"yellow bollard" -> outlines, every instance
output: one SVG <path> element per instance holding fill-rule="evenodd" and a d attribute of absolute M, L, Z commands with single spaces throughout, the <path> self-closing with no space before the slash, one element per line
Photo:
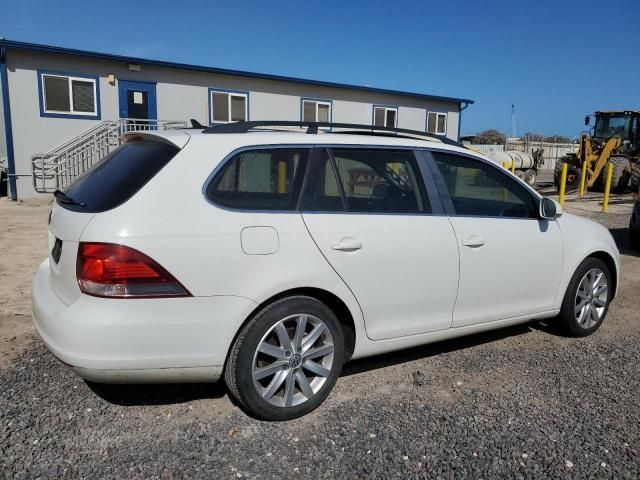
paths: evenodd
<path fill-rule="evenodd" d="M 581 174 L 580 187 L 579 192 L 579 196 L 582 197 L 584 196 L 584 190 L 586 178 L 586 169 L 587 163 L 583 162 Z"/>
<path fill-rule="evenodd" d="M 607 168 L 607 174 L 605 186 L 604 198 L 602 212 L 608 212 L 608 207 L 610 191 L 612 176 L 613 165 L 610 161 Z"/>
<path fill-rule="evenodd" d="M 512 160 L 511 165 L 511 173 L 515 175 L 515 160 Z"/>
<path fill-rule="evenodd" d="M 567 163 L 563 163 L 562 167 L 561 178 L 559 196 L 559 203 L 562 208 L 564 205 L 564 201 L 566 186 L 566 181 L 568 165 Z"/>
<path fill-rule="evenodd" d="M 286 193 L 286 162 L 282 161 L 281 160 L 278 164 L 278 193 Z"/>

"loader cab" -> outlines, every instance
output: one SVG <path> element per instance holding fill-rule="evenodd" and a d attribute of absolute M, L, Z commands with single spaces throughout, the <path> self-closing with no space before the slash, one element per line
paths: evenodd
<path fill-rule="evenodd" d="M 624 111 L 609 111 L 605 112 L 595 112 L 595 124 L 593 133 L 593 137 L 599 140 L 607 140 L 613 137 L 620 137 L 622 142 L 627 141 L 633 143 L 637 143 L 638 122 L 640 118 L 640 112 Z"/>

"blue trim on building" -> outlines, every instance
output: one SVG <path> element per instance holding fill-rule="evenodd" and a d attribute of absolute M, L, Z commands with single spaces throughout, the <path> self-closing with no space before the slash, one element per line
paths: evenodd
<path fill-rule="evenodd" d="M 207 116 L 208 125 L 211 126 L 218 124 L 225 123 L 232 123 L 230 122 L 214 122 L 212 119 L 213 106 L 212 97 L 212 92 L 235 94 L 246 95 L 246 121 L 250 120 L 250 91 L 233 90 L 220 88 L 208 87 L 208 109 Z"/>
<path fill-rule="evenodd" d="M 71 72 L 66 72 L 42 70 L 38 69 L 37 73 L 40 114 L 41 117 L 54 118 L 74 119 L 93 120 L 100 120 L 101 118 L 100 92 L 99 77 L 97 76 L 85 74 L 78 74 Z M 95 81 L 96 90 L 95 91 L 96 111 L 96 115 L 83 115 L 75 113 L 49 113 L 45 111 L 44 92 L 42 82 L 42 75 L 73 77 L 81 79 L 89 79 Z M 71 98 L 69 102 L 73 102 Z"/>
<path fill-rule="evenodd" d="M 142 91 L 147 93 L 147 97 L 149 109 L 147 118 L 151 120 L 157 120 L 157 107 L 156 82 L 137 81 L 118 79 L 119 114 L 120 118 L 129 118 L 128 109 L 128 99 L 127 92 L 130 90 Z"/>
<path fill-rule="evenodd" d="M 10 104 L 8 79 L 5 58 L 6 51 L 3 46 L 0 50 L 0 78 L 3 103 L 3 109 L 5 136 L 7 155 L 7 163 L 9 190 L 9 194 L 14 201 L 17 200 L 17 190 L 15 173 L 15 163 L 13 139 Z"/>
<path fill-rule="evenodd" d="M 278 81 L 362 91 L 374 93 L 392 94 L 424 99 L 473 104 L 473 100 L 451 97 L 433 95 L 354 85 L 306 79 L 268 74 L 263 74 L 252 72 L 170 62 L 95 52 L 23 42 L 8 40 L 0 40 L 0 47 L 37 51 L 56 54 L 63 54 L 81 56 L 129 63 L 151 65 L 170 68 L 205 72 Z"/>
<path fill-rule="evenodd" d="M 460 142 L 461 134 L 461 123 L 462 113 L 469 105 L 469 103 L 465 103 L 464 106 L 462 105 L 463 101 L 460 105 L 459 109 L 458 124 L 458 137 L 457 141 Z"/>
<path fill-rule="evenodd" d="M 395 127 L 397 128 L 399 124 L 399 106 L 397 105 L 389 105 L 377 104 L 373 104 L 372 107 L 372 118 L 371 125 L 375 127 L 375 110 L 378 106 L 380 108 L 391 109 L 395 109 L 396 111 L 396 116 Z M 386 121 L 386 113 L 385 115 L 385 123 Z"/>

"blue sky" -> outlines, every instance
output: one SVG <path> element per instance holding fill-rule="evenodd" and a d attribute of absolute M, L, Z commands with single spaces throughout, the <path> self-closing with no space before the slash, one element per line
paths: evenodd
<path fill-rule="evenodd" d="M 464 111 L 462 134 L 493 127 L 509 133 L 511 103 L 516 105 L 518 134 L 528 131 L 576 136 L 581 129 L 584 115 L 599 109 L 640 109 L 640 0 L 617 0 L 613 2 L 585 0 L 475 1 L 357 1 L 289 2 L 274 0 L 267 2 L 237 0 L 233 2 L 176 1 L 130 2 L 0 0 L 0 36 L 10 39 L 159 59 L 401 90 L 475 99 L 476 103 Z"/>

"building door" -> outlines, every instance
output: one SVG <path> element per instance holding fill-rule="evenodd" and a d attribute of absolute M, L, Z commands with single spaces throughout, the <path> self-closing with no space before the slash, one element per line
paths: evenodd
<path fill-rule="evenodd" d="M 157 120 L 156 87 L 155 83 L 132 81 L 119 80 L 119 113 L 121 118 L 137 119 L 144 120 Z M 136 121 L 136 124 L 142 122 Z"/>

